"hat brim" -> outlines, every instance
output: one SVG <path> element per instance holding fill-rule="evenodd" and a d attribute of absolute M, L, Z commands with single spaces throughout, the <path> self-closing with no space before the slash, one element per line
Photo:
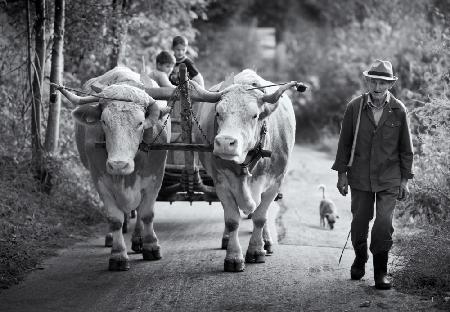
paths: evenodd
<path fill-rule="evenodd" d="M 389 81 L 395 81 L 399 78 L 395 76 L 391 77 L 382 76 L 376 75 L 371 75 L 367 73 L 370 71 L 364 71 L 363 74 L 366 77 L 377 79 Z"/>

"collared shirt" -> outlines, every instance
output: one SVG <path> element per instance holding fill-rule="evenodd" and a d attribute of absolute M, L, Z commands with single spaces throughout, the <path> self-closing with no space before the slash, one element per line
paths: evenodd
<path fill-rule="evenodd" d="M 347 105 L 341 130 L 336 157 L 332 169 L 341 172 L 347 172 L 349 185 L 355 189 L 366 191 L 377 192 L 399 186 L 402 178 L 410 179 L 414 176 L 412 171 L 413 159 L 413 150 L 406 107 L 401 102 L 391 95 L 380 118 L 377 127 L 372 113 L 366 100 L 362 101 L 363 105 L 361 113 L 360 124 L 356 144 L 353 163 L 351 167 L 347 166 L 350 157 L 353 139 L 355 131 L 361 96 L 353 100 Z M 364 95 L 365 99 L 369 96 Z"/>
<path fill-rule="evenodd" d="M 384 108 L 386 105 L 390 100 L 390 92 L 388 91 L 386 96 L 382 104 L 383 105 L 377 106 L 374 105 L 370 95 L 367 98 L 367 104 L 372 110 L 373 115 L 375 123 L 378 127 L 378 123 L 382 115 Z"/>

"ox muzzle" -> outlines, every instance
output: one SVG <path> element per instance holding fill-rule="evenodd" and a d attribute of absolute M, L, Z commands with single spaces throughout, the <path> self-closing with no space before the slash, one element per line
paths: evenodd
<path fill-rule="evenodd" d="M 222 134 L 218 134 L 214 140 L 214 147 L 213 154 L 225 160 L 233 161 L 236 163 L 240 163 L 244 161 L 245 155 L 243 157 L 243 140 L 237 137 L 232 135 Z"/>
<path fill-rule="evenodd" d="M 117 160 L 108 159 L 106 162 L 106 169 L 109 174 L 114 175 L 127 175 L 131 174 L 134 170 L 134 162 L 133 160 L 129 161 Z"/>

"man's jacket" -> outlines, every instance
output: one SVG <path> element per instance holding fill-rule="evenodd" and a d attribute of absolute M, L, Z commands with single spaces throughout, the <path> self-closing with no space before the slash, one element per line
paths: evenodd
<path fill-rule="evenodd" d="M 385 106 L 377 127 L 371 109 L 367 104 L 367 93 L 364 98 L 353 163 L 351 167 L 347 167 L 349 160 L 356 126 L 359 107 L 362 95 L 354 99 L 347 105 L 342 124 L 336 157 L 332 169 L 341 172 L 347 172 L 350 187 L 360 190 L 376 192 L 399 186 L 402 178 L 410 179 L 414 176 L 412 171 L 413 157 L 413 149 L 406 107 L 390 93 L 390 101 Z"/>

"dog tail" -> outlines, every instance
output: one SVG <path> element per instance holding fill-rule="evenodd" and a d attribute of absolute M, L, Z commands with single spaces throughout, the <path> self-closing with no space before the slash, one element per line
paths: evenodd
<path fill-rule="evenodd" d="M 322 190 L 322 194 L 324 200 L 325 198 L 325 190 L 326 188 L 324 184 L 320 184 L 318 187 L 319 190 Z"/>

